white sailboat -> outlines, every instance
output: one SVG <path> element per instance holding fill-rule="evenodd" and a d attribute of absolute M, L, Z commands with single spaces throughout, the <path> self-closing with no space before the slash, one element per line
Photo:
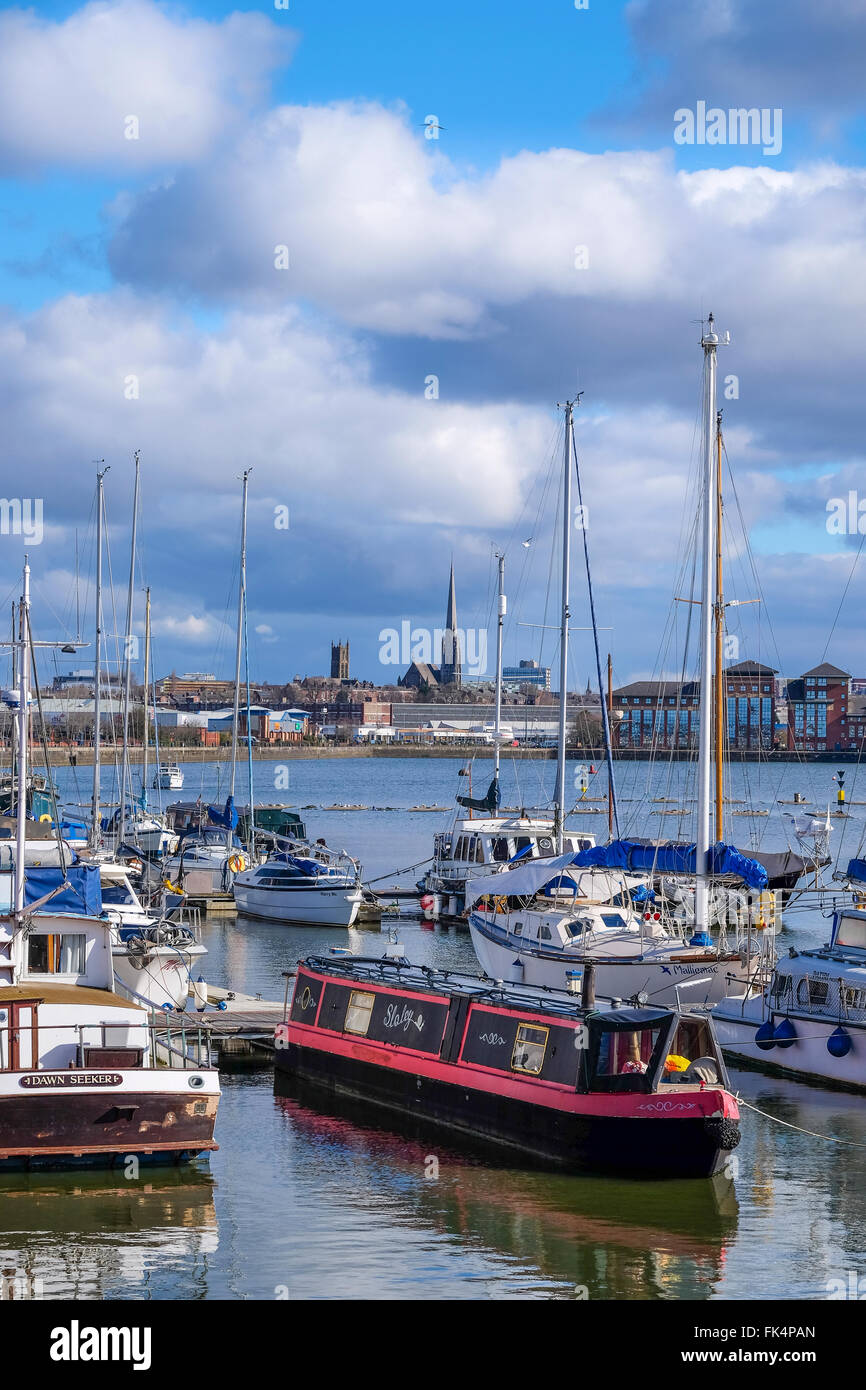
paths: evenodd
<path fill-rule="evenodd" d="M 630 878 L 621 871 L 605 874 L 577 872 L 581 868 L 614 870 L 621 861 L 617 853 L 606 864 L 604 847 L 577 855 L 564 854 L 567 662 L 569 626 L 573 402 L 566 402 L 563 480 L 562 597 L 556 835 L 557 861 L 523 870 L 518 866 L 471 882 L 465 891 L 472 942 L 482 967 L 490 977 L 561 989 L 589 963 L 595 968 L 598 993 L 622 999 L 643 993 L 657 1004 L 677 1003 L 677 991 L 688 983 L 691 1002 L 715 1002 L 731 993 L 748 994 L 760 988 L 767 963 L 759 917 L 732 924 L 732 943 L 724 926 L 716 943 L 710 933 L 709 897 L 711 870 L 710 812 L 713 684 L 712 624 L 715 613 L 712 562 L 715 528 L 713 447 L 716 416 L 716 350 L 719 342 L 711 315 L 701 343 L 704 354 L 704 483 L 702 505 L 701 703 L 697 834 L 694 855 L 696 882 L 695 934 L 687 939 L 682 927 L 654 906 L 647 873 Z M 635 899 L 644 898 L 649 908 L 636 912 Z M 753 865 L 757 881 L 766 872 Z"/>

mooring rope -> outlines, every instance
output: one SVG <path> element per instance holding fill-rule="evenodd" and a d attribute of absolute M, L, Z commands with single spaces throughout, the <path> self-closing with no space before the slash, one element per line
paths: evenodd
<path fill-rule="evenodd" d="M 797 1126 L 783 1120 L 778 1117 L 751 1104 L 738 1095 L 736 1099 L 738 1105 L 742 1105 L 782 1126 L 789 1128 L 799 1133 L 822 1140 L 856 1148 L 866 1149 L 866 1144 L 826 1135 Z"/>

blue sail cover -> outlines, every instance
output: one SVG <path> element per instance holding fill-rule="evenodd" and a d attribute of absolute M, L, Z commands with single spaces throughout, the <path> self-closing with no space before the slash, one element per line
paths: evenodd
<path fill-rule="evenodd" d="M 593 847 L 579 852 L 574 861 L 578 867 L 604 867 L 636 873 L 680 874 L 695 876 L 696 871 L 696 845 L 671 842 L 659 845 L 625 840 L 615 840 L 606 845 Z M 735 876 L 741 878 L 748 887 L 758 890 L 766 888 L 769 876 L 763 865 L 743 855 L 733 847 L 719 842 L 710 849 L 710 871 L 715 876 Z"/>
<path fill-rule="evenodd" d="M 271 860 L 286 864 L 310 876 L 315 876 L 323 871 L 323 865 L 318 861 L 308 858 L 299 857 L 286 852 L 282 852 L 270 856 Z"/>
<path fill-rule="evenodd" d="M 238 816 L 233 797 L 229 796 L 222 811 L 213 805 L 208 805 L 208 816 L 211 822 L 229 829 L 234 830 L 238 823 Z"/>
<path fill-rule="evenodd" d="M 44 910 L 55 912 L 62 911 L 91 916 L 100 916 L 103 910 L 99 866 L 79 864 L 67 868 L 65 875 L 67 886 L 47 903 Z M 25 872 L 25 907 L 48 895 L 64 881 L 64 872 L 59 868 L 27 868 Z"/>
<path fill-rule="evenodd" d="M 846 872 L 846 876 L 850 879 L 855 879 L 861 882 L 866 882 L 866 860 L 854 858 L 849 861 Z"/>

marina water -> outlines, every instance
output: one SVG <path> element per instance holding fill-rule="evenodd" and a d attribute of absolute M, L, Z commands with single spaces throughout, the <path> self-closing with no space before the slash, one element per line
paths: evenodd
<path fill-rule="evenodd" d="M 862 1098 L 735 1070 L 731 1085 L 748 1101 L 798 1129 L 787 1128 L 745 1108 L 732 1180 L 651 1183 L 562 1176 L 472 1150 L 440 1134 L 420 1135 L 363 1107 L 334 1109 L 298 1096 L 274 1097 L 271 1071 L 224 1076 L 215 1155 L 180 1169 L 0 1175 L 0 1292 L 13 1297 L 143 1299 L 505 1298 L 826 1299 L 839 1290 L 866 1287 L 866 1105 Z M 254 763 L 255 800 L 308 806 L 361 805 L 365 810 L 304 809 L 309 833 L 360 858 L 368 880 L 416 863 L 430 854 L 433 833 L 449 824 L 449 813 L 410 810 L 418 805 L 452 806 L 460 760 L 432 758 L 308 758 Z M 382 955 L 385 933 L 363 927 L 346 932 L 213 917 L 202 925 L 206 980 L 271 999 L 283 997 L 283 972 L 306 954 L 340 944 L 358 954 Z M 784 815 L 797 814 L 795 792 L 819 810 L 836 809 L 833 764 L 732 764 L 730 839 L 741 848 L 785 849 Z M 617 763 L 622 833 L 670 838 L 688 837 L 695 790 L 693 766 Z M 448 968 L 476 969 L 468 935 L 401 920 L 398 933 L 411 960 Z M 553 793 L 554 763 L 505 760 L 501 769 L 504 806 L 543 806 Z M 831 851 L 843 864 L 857 852 L 866 819 L 866 779 L 850 764 L 846 771 L 847 819 L 834 818 Z M 825 941 L 830 923 L 815 906 L 788 912 L 777 942 L 780 951 Z M 227 764 L 186 762 L 183 799 L 225 800 Z M 570 822 L 606 839 L 605 777 L 588 777 L 587 811 Z M 57 769 L 58 790 L 67 804 L 88 800 L 88 769 Z M 112 797 L 111 769 L 105 768 L 102 795 Z M 849 1146 L 825 1142 L 800 1129 L 845 1140 Z M 479 762 L 475 775 L 481 787 L 488 765 Z"/>

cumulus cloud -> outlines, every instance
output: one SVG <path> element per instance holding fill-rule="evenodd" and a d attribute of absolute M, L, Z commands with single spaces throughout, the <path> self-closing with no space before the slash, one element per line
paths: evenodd
<path fill-rule="evenodd" d="M 0 169 L 6 173 L 31 172 L 37 167 L 135 172 L 166 166 L 171 169 L 202 157 L 242 113 L 256 106 L 266 91 L 270 70 L 288 60 L 293 42 L 291 33 L 260 14 L 232 14 L 217 22 L 185 17 L 150 0 L 94 0 L 60 22 L 39 17 L 33 10 L 13 9 L 0 12 Z"/>

